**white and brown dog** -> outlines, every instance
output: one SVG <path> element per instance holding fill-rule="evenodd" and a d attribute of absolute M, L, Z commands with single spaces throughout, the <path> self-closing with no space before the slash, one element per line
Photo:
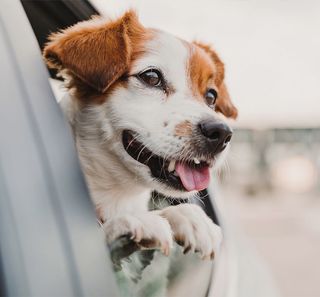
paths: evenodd
<path fill-rule="evenodd" d="M 137 16 L 133 11 L 129 11 L 118 19 L 112 20 L 96 17 L 50 36 L 50 41 L 44 49 L 44 55 L 49 67 L 57 69 L 65 77 L 70 96 L 62 102 L 73 130 L 77 149 L 92 198 L 107 235 L 108 243 L 122 235 L 130 234 L 137 243 L 148 243 L 168 254 L 174 238 L 188 249 L 199 251 L 203 258 L 211 258 L 221 242 L 221 230 L 207 216 L 201 208 L 193 204 L 184 204 L 168 207 L 158 211 L 147 211 L 151 191 L 155 190 L 171 197 L 190 197 L 208 187 L 211 168 L 217 165 L 225 153 L 233 132 L 218 114 L 236 118 L 238 112 L 230 100 L 224 81 L 224 65 L 214 51 L 208 46 L 198 43 L 190 43 L 162 31 L 146 28 L 139 23 Z"/>

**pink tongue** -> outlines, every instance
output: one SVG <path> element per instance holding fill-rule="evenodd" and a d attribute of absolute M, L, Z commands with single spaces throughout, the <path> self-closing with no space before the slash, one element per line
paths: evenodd
<path fill-rule="evenodd" d="M 182 163 L 178 162 L 176 165 L 175 169 L 179 176 L 181 180 L 183 185 L 186 189 L 187 191 L 191 191 L 195 190 L 199 191 L 204 189 L 208 187 L 210 179 L 210 176 L 209 167 L 205 167 L 197 169 L 193 168 L 191 168 L 188 166 Z"/>

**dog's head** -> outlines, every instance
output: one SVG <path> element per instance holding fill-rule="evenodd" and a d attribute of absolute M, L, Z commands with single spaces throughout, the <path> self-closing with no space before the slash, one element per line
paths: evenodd
<path fill-rule="evenodd" d="M 84 117 L 81 125 L 90 125 L 86 132 L 95 136 L 86 135 L 83 139 L 95 139 L 95 145 L 105 147 L 106 154 L 112 152 L 120 166 L 124 166 L 127 170 L 137 176 L 139 181 L 162 193 L 173 196 L 187 196 L 207 187 L 210 179 L 209 168 L 216 165 L 226 151 L 232 135 L 232 130 L 223 120 L 221 114 L 227 117 L 236 118 L 237 110 L 231 102 L 224 80 L 224 66 L 217 54 L 208 46 L 197 42 L 190 43 L 158 30 L 144 28 L 139 22 L 135 13 L 130 11 L 115 21 L 109 21 L 99 18 L 80 23 L 61 32 L 52 35 L 44 51 L 44 56 L 49 66 L 58 69 L 68 77 L 68 86 L 73 91 L 80 110 L 84 115 L 86 110 L 90 116 Z"/>

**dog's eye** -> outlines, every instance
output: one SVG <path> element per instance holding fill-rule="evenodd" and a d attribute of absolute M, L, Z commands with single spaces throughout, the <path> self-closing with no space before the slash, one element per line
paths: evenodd
<path fill-rule="evenodd" d="M 163 82 L 162 74 L 161 74 L 159 70 L 155 69 L 149 69 L 139 74 L 138 75 L 139 78 L 148 85 L 154 87 L 158 87 L 162 86 Z"/>
<path fill-rule="evenodd" d="M 205 94 L 205 98 L 209 107 L 213 107 L 217 99 L 218 95 L 217 91 L 211 88 L 207 90 Z"/>

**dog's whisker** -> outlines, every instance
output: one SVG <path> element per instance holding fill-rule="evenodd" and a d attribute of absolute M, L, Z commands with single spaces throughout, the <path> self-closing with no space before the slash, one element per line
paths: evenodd
<path fill-rule="evenodd" d="M 126 147 L 126 150 L 130 149 L 129 148 L 132 144 L 134 142 L 137 140 L 138 136 L 134 136 L 133 138 Z"/>
<path fill-rule="evenodd" d="M 137 157 L 137 159 L 138 161 L 140 157 L 144 149 L 145 150 L 147 148 L 145 144 L 140 151 Z M 139 148 L 140 150 L 140 147 Z"/>
<path fill-rule="evenodd" d="M 205 204 L 203 200 L 207 195 L 208 197 L 208 193 L 207 192 L 206 196 L 201 197 L 200 193 L 198 191 L 192 198 L 196 201 L 202 205 L 202 207 L 205 207 Z"/>

